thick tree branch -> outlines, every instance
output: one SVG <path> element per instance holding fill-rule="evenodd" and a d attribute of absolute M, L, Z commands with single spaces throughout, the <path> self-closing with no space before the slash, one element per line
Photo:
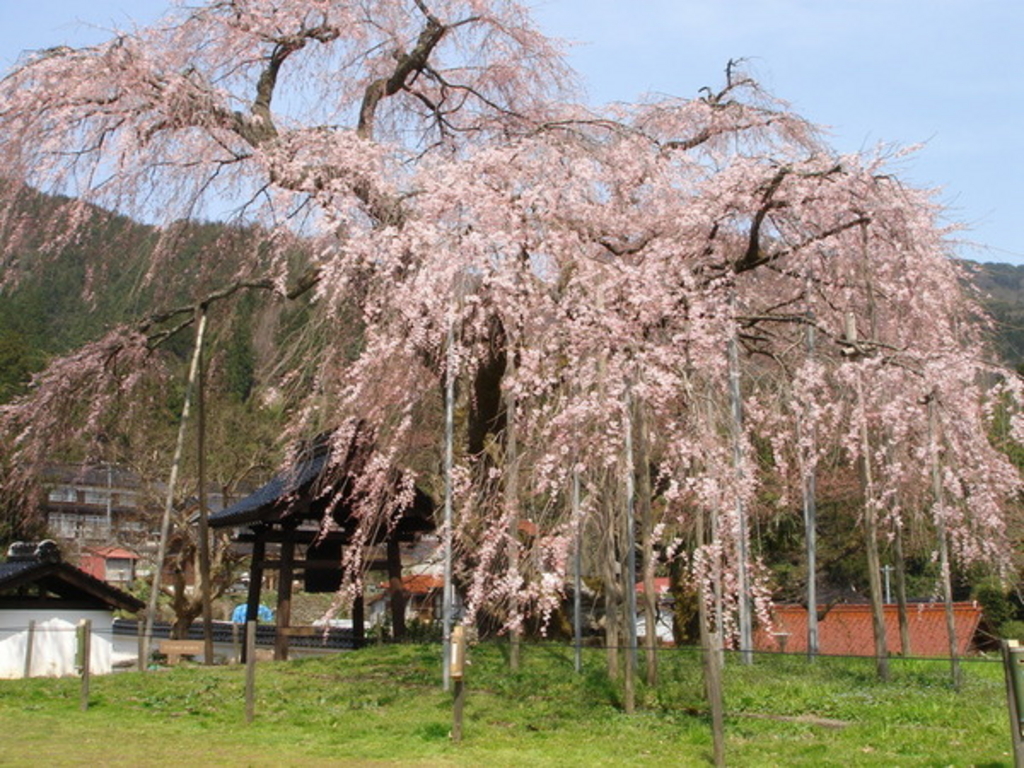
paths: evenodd
<path fill-rule="evenodd" d="M 194 322 L 197 307 L 207 308 L 212 304 L 230 297 L 242 290 L 273 290 L 275 286 L 270 279 L 250 281 L 238 281 L 208 294 L 197 302 L 152 314 L 137 325 L 137 332 L 148 335 L 154 327 L 171 321 L 179 317 L 186 316 L 185 320 L 173 328 L 157 331 L 148 336 L 150 348 L 155 348 L 180 331 L 188 327 Z"/>
<path fill-rule="evenodd" d="M 381 100 L 403 90 L 410 75 L 421 72 L 427 67 L 430 55 L 443 38 L 448 28 L 444 25 L 420 3 L 418 4 L 425 14 L 427 21 L 417 40 L 415 47 L 409 53 L 401 52 L 396 53 L 397 64 L 390 76 L 378 78 L 367 87 L 360 107 L 357 134 L 362 138 L 372 138 L 374 122 L 377 108 Z"/>

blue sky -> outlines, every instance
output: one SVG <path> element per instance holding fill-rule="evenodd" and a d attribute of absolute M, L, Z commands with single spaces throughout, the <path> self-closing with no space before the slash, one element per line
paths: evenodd
<path fill-rule="evenodd" d="M 569 58 L 581 73 L 590 102 L 633 101 L 647 94 L 695 95 L 701 86 L 720 87 L 728 59 L 745 57 L 752 72 L 770 90 L 812 121 L 830 128 L 833 145 L 842 152 L 873 148 L 878 143 L 925 146 L 900 168 L 913 185 L 941 188 L 940 200 L 948 207 L 949 219 L 969 226 L 958 254 L 980 261 L 1002 261 L 1024 264 L 1024 237 L 1018 225 L 1024 193 L 1024 124 L 1024 3 L 1019 0 L 534 0 L 540 26 L 553 35 L 576 41 Z M 105 37 L 103 30 L 153 20 L 168 6 L 164 0 L 0 0 L 0 68 L 8 69 L 23 49 L 94 42 Z"/>

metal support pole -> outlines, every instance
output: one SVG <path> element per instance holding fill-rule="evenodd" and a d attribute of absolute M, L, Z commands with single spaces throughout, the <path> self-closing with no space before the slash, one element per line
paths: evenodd
<path fill-rule="evenodd" d="M 1022 706 L 1024 702 L 1024 648 L 1019 647 L 1017 640 L 1004 640 L 1001 645 L 1004 666 L 1009 716 L 1015 768 L 1024 768 L 1024 737 L 1022 737 L 1022 727 L 1024 723 L 1021 718 Z"/>
<path fill-rule="evenodd" d="M 574 469 L 573 474 L 572 497 L 572 515 L 576 525 L 576 536 L 574 556 L 574 609 L 573 613 L 575 657 L 574 665 L 576 673 L 581 673 L 582 669 L 582 561 L 583 525 L 579 517 L 580 509 L 580 481 L 578 469 Z"/>
<path fill-rule="evenodd" d="M 737 592 L 740 657 L 744 664 L 753 664 L 753 643 L 752 612 L 748 566 L 749 560 L 748 526 L 745 506 L 742 499 L 737 496 L 736 507 L 738 540 L 736 553 L 738 576 Z M 739 366 L 738 345 L 735 332 L 730 336 L 728 344 L 730 397 L 733 425 L 733 448 L 734 470 L 739 484 L 743 479 L 744 464 L 743 439 L 743 413 Z"/>
<path fill-rule="evenodd" d="M 444 466 L 444 486 L 445 490 L 443 539 L 444 557 L 444 578 L 442 616 L 443 648 L 443 690 L 448 691 L 450 687 L 451 637 L 454 602 L 454 593 L 452 560 L 453 554 L 453 490 L 452 473 L 453 469 L 455 357 L 454 348 L 454 322 L 450 320 L 448 329 L 445 398 L 445 443 Z"/>

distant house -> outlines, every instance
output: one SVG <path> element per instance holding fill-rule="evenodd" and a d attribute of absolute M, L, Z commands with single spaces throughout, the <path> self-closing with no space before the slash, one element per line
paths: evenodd
<path fill-rule="evenodd" d="M 659 642 L 665 644 L 673 644 L 674 640 L 672 624 L 674 607 L 675 602 L 670 590 L 670 579 L 666 577 L 656 577 L 654 582 L 656 601 L 655 631 Z M 636 634 L 638 638 L 645 638 L 647 634 L 646 617 L 644 606 L 644 584 L 641 580 L 635 584 L 637 606 Z"/>
<path fill-rule="evenodd" d="M 133 583 L 136 577 L 136 565 L 140 555 L 121 547 L 107 546 L 108 547 L 87 548 L 79 558 L 79 567 L 87 573 L 96 578 L 119 587 L 125 587 Z"/>
<path fill-rule="evenodd" d="M 825 655 L 873 656 L 875 652 L 871 606 L 867 604 L 838 604 L 827 609 L 819 607 L 819 652 Z M 949 656 L 949 646 L 944 607 L 943 603 L 910 603 L 907 610 L 911 656 Z M 758 631 L 755 638 L 755 646 L 758 650 L 803 653 L 807 652 L 807 609 L 798 605 L 776 605 L 773 609 L 774 625 L 771 631 Z M 954 604 L 954 613 L 957 653 L 963 655 L 970 651 L 982 617 L 981 608 L 975 603 L 962 602 Z M 884 611 L 887 644 L 890 654 L 900 653 L 900 641 L 897 605 L 885 604 Z"/>
<path fill-rule="evenodd" d="M 44 471 L 43 480 L 46 490 L 44 509 L 49 530 L 59 540 L 81 546 L 104 546 L 136 537 L 148 537 L 159 518 L 159 507 L 154 505 L 152 489 L 146 487 L 135 473 L 124 468 L 109 464 L 96 465 L 54 465 Z"/>
<path fill-rule="evenodd" d="M 76 627 L 83 618 L 92 622 L 90 668 L 92 673 L 103 674 L 111 671 L 113 611 L 118 610 L 137 613 L 145 607 L 142 601 L 63 561 L 58 547 L 52 540 L 37 544 L 13 544 L 8 551 L 6 560 L 0 564 L 0 678 L 16 678 L 25 676 L 26 658 L 30 652 L 29 676 L 61 676 L 75 673 Z"/>
<path fill-rule="evenodd" d="M 402 593 L 405 599 L 405 617 L 407 621 L 416 621 L 422 623 L 432 623 L 442 619 L 442 599 L 444 583 L 443 578 L 432 574 L 425 573 L 402 576 L 401 581 Z M 390 608 L 390 593 L 383 590 L 370 600 L 368 606 L 369 622 L 374 625 L 383 623 Z M 453 609 L 457 615 L 461 610 L 461 597 L 456 593 Z M 389 585 L 385 583 L 380 588 L 386 591 Z"/>

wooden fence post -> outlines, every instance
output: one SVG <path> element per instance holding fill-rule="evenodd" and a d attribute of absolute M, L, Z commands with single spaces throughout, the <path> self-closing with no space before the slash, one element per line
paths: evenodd
<path fill-rule="evenodd" d="M 466 652 L 465 627 L 460 624 L 452 629 L 451 640 L 450 678 L 454 685 L 453 717 L 452 740 L 457 743 L 461 741 L 462 733 L 463 710 L 465 701 L 464 672 Z"/>
<path fill-rule="evenodd" d="M 254 716 L 255 678 L 256 662 L 255 643 L 257 622 L 251 620 L 246 623 L 245 649 L 246 669 L 245 706 L 247 723 L 252 723 Z"/>
<path fill-rule="evenodd" d="M 81 672 L 81 696 L 80 707 L 81 711 L 87 711 L 89 702 L 90 666 L 92 625 L 91 620 L 83 619 L 78 623 L 77 633 L 78 649 Z"/>
<path fill-rule="evenodd" d="M 143 621 L 137 621 L 137 667 L 139 672 L 144 672 L 147 667 L 147 661 L 145 657 L 146 644 L 145 639 L 145 625 Z"/>
<path fill-rule="evenodd" d="M 35 629 L 35 620 L 29 620 L 26 639 L 26 644 L 24 668 L 24 677 L 27 678 L 31 677 L 32 658 L 33 652 Z"/>
<path fill-rule="evenodd" d="M 1024 691 L 1024 649 L 1020 648 L 1016 640 L 1004 640 L 1001 644 L 1004 667 L 1012 742 L 1015 768 L 1024 768 L 1024 741 L 1022 737 L 1021 704 L 1021 695 Z"/>

